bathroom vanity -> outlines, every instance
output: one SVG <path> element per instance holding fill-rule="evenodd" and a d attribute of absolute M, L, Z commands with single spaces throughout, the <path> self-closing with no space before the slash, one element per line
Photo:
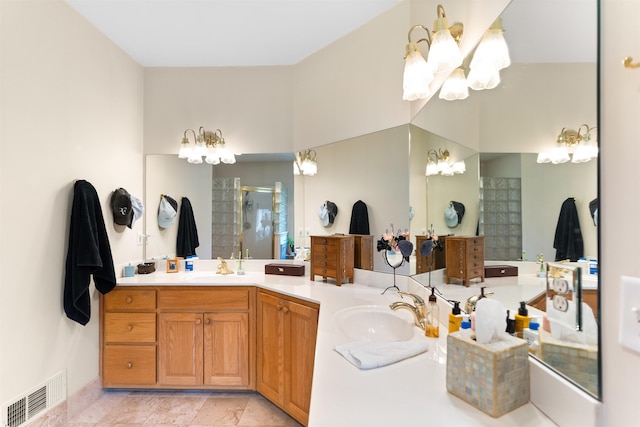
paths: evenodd
<path fill-rule="evenodd" d="M 151 274 L 119 279 L 116 289 L 101 298 L 101 373 L 104 388 L 256 390 L 304 424 L 311 426 L 359 425 L 376 426 L 422 426 L 426 424 L 503 427 L 525 424 L 547 427 L 555 424 L 529 402 L 498 418 L 494 418 L 446 392 L 446 302 L 441 301 L 440 338 L 425 338 L 421 329 L 414 328 L 415 338 L 429 340 L 429 351 L 388 366 L 370 370 L 359 370 L 334 350 L 335 346 L 351 341 L 342 331 L 335 314 L 346 308 L 366 305 L 386 308 L 400 297 L 394 292 L 381 293 L 389 283 L 390 275 L 356 269 L 354 284 L 340 287 L 331 282 L 311 281 L 308 275 L 299 277 L 264 274 L 264 263 L 248 261 L 243 264 L 245 276 L 215 274 L 216 261 L 194 261 L 194 272 L 167 273 L 158 271 Z M 399 277 L 398 286 L 409 291 L 422 292 L 423 288 L 408 277 Z M 185 352 L 185 347 L 198 349 L 194 354 Z M 182 336 L 180 343 L 174 338 L 177 331 Z"/>

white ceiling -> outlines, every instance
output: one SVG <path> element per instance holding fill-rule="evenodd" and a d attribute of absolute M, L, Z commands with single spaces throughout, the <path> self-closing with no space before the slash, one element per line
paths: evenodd
<path fill-rule="evenodd" d="M 234 66 L 289 65 L 297 63 L 396 5 L 403 0 L 65 0 L 142 66 Z M 513 62 L 596 62 L 596 0 L 514 0 L 503 14 L 503 23 Z"/>

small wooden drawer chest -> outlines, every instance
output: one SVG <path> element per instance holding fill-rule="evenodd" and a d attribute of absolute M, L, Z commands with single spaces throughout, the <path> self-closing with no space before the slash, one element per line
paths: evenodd
<path fill-rule="evenodd" d="M 445 248 L 446 258 L 446 272 L 445 276 L 447 284 L 451 283 L 450 279 L 457 279 L 462 281 L 464 285 L 468 287 L 470 279 L 480 278 L 483 283 L 485 279 L 484 260 L 484 236 L 473 236 L 469 237 L 455 236 L 448 236 L 446 242 Z"/>
<path fill-rule="evenodd" d="M 348 279 L 350 284 L 354 282 L 354 253 L 355 239 L 353 235 L 332 235 L 330 236 L 311 236 L 311 265 L 310 280 L 315 280 L 316 275 L 322 276 L 324 279 L 331 278 L 335 278 L 337 286 L 341 286 L 343 280 Z"/>
<path fill-rule="evenodd" d="M 422 235 L 416 235 L 416 274 L 442 269 L 446 267 L 445 249 L 434 249 L 428 257 L 423 256 L 420 252 L 420 247 L 426 239 L 426 236 Z M 447 236 L 439 236 L 438 242 L 441 248 L 446 247 L 446 240 Z"/>

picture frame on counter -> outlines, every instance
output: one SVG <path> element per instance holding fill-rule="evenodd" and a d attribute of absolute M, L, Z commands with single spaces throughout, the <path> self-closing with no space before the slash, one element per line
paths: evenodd
<path fill-rule="evenodd" d="M 166 272 L 169 273 L 174 273 L 179 271 L 179 267 L 178 260 L 176 259 L 168 259 L 166 265 Z"/>

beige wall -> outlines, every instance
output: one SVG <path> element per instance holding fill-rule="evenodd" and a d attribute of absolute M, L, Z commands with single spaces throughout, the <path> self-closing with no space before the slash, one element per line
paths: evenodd
<path fill-rule="evenodd" d="M 236 153 L 276 153 L 291 152 L 293 144 L 293 120 L 292 67 L 284 66 L 268 67 L 205 67 L 183 68 L 144 68 L 144 137 L 146 154 L 177 154 L 185 129 L 191 128 L 197 131 L 201 125 L 207 130 L 214 131 L 218 127 L 223 133 L 227 148 Z"/>
<path fill-rule="evenodd" d="M 622 67 L 621 62 L 625 55 L 640 59 L 640 30 L 636 24 L 640 15 L 640 2 L 631 0 L 607 0 L 600 3 L 603 30 L 601 34 L 601 98 L 600 102 L 601 124 L 601 203 L 601 282 L 602 296 L 601 309 L 603 361 L 603 398 L 605 405 L 605 426 L 628 426 L 636 424 L 640 416 L 637 394 L 633 392 L 634 385 L 640 382 L 640 358 L 638 354 L 622 348 L 618 341 L 620 327 L 619 322 L 621 305 L 620 282 L 623 275 L 640 277 L 640 222 L 632 219 L 640 209 L 640 195 L 637 183 L 640 179 L 640 169 L 637 164 L 640 157 L 640 145 L 638 141 L 637 126 L 640 115 L 640 95 L 638 88 L 640 69 L 630 70 Z"/>
<path fill-rule="evenodd" d="M 4 0 L 0 3 L 2 51 L 1 99 L 2 107 L 0 190 L 3 199 L 0 214 L 0 363 L 0 401 L 4 402 L 66 369 L 68 393 L 73 393 L 96 377 L 98 370 L 98 298 L 92 285 L 92 317 L 90 323 L 84 327 L 66 318 L 62 308 L 63 281 L 74 179 L 85 179 L 93 184 L 98 193 L 117 270 L 127 261 L 141 258 L 141 248 L 136 245 L 136 231 L 142 231 L 142 221 L 137 222 L 133 230 L 114 227 L 111 213 L 108 209 L 110 193 L 119 186 L 142 198 L 142 68 L 133 61 L 62 1 L 20 1 Z"/>

